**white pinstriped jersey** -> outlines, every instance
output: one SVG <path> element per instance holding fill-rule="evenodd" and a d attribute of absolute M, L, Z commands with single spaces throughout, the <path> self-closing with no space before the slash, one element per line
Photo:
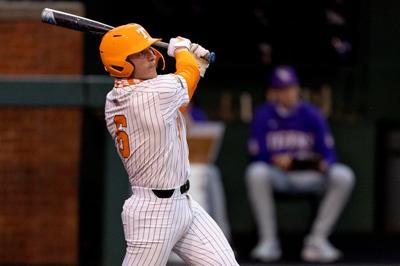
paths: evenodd
<path fill-rule="evenodd" d="M 107 95 L 105 107 L 105 118 L 109 132 L 115 141 L 115 144 L 129 177 L 131 185 L 135 187 L 144 187 L 156 189 L 166 189 L 175 188 L 185 183 L 190 173 L 190 169 L 188 157 L 188 148 L 186 140 L 186 128 L 183 116 L 178 109 L 189 102 L 187 83 L 183 77 L 173 74 L 167 75 L 159 75 L 155 78 L 147 80 L 130 85 L 124 80 L 127 86 L 115 87 Z"/>

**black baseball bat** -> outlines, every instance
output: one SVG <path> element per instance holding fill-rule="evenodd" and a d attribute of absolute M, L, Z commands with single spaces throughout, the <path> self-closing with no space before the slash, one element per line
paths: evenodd
<path fill-rule="evenodd" d="M 108 31 L 115 27 L 100 22 L 83 17 L 68 13 L 48 8 L 44 8 L 41 14 L 41 20 L 45 23 L 62 27 L 78 31 L 99 35 L 104 35 Z M 209 63 L 213 63 L 215 60 L 215 52 L 210 52 L 205 58 Z M 153 45 L 158 47 L 168 49 L 168 43 L 160 41 L 153 44 Z"/>

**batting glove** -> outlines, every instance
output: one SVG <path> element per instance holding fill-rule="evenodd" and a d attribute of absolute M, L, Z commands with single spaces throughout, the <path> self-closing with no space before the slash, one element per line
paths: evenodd
<path fill-rule="evenodd" d="M 175 53 L 177 49 L 184 48 L 185 48 L 188 50 L 190 49 L 191 41 L 188 39 L 181 37 L 177 36 L 179 37 L 173 38 L 171 38 L 169 43 L 167 52 L 169 56 L 174 57 L 175 57 Z"/>
<path fill-rule="evenodd" d="M 208 50 L 204 48 L 198 44 L 196 43 L 192 43 L 190 46 L 190 51 L 195 57 L 200 58 L 206 58 L 206 56 L 210 53 L 209 50 Z"/>
<path fill-rule="evenodd" d="M 194 56 L 198 64 L 200 72 L 200 76 L 203 77 L 204 77 L 206 71 L 209 66 L 209 62 L 205 59 L 209 53 L 209 51 L 198 44 L 194 43 L 193 42 L 190 46 L 190 51 Z"/>

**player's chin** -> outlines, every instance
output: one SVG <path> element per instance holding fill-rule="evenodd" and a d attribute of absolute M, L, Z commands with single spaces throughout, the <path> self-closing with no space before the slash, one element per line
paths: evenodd
<path fill-rule="evenodd" d="M 155 61 L 153 62 L 149 65 L 149 71 L 156 72 L 157 72 L 157 65 Z"/>
<path fill-rule="evenodd" d="M 153 68 L 149 68 L 148 74 L 148 78 L 153 78 L 157 77 L 157 71 L 156 67 L 151 67 Z"/>

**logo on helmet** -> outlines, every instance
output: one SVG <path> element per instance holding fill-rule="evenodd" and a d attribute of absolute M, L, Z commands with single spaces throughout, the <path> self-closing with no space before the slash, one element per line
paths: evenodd
<path fill-rule="evenodd" d="M 147 32 L 144 28 L 140 26 L 141 27 L 139 27 L 135 30 L 145 38 L 145 39 L 150 40 L 151 38 Z"/>

